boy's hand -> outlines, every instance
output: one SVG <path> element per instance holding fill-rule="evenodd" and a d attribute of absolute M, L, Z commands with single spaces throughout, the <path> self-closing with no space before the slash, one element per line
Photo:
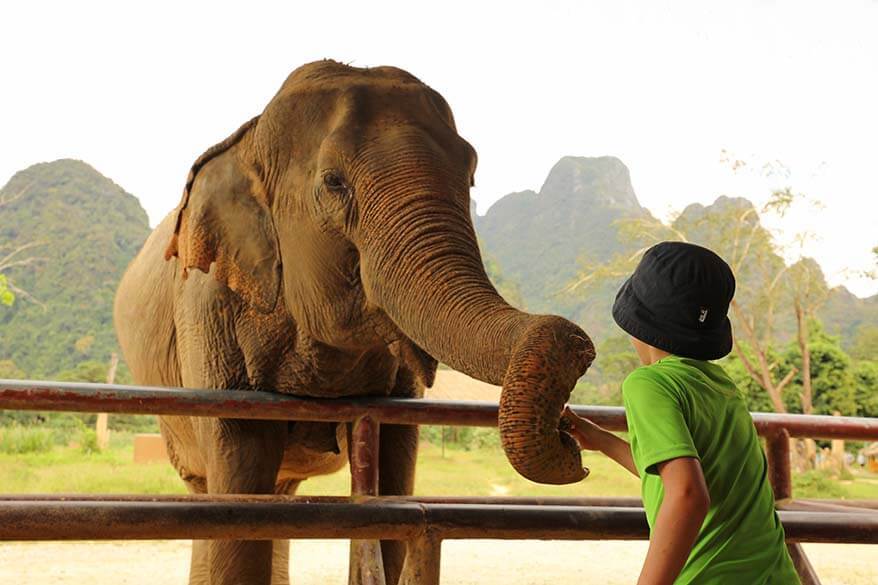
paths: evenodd
<path fill-rule="evenodd" d="M 566 406 L 561 417 L 562 429 L 572 435 L 578 443 L 581 449 L 587 450 L 600 451 L 627 469 L 635 476 L 640 476 L 633 460 L 629 444 L 612 433 L 590 421 L 575 414 Z"/>
<path fill-rule="evenodd" d="M 600 438 L 606 431 L 587 419 L 578 416 L 568 407 L 566 407 L 562 414 L 562 419 L 568 423 L 571 429 L 570 433 L 577 441 L 581 449 L 585 450 L 600 451 Z"/>

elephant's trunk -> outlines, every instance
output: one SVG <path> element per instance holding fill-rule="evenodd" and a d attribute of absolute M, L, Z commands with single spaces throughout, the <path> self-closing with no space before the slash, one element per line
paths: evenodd
<path fill-rule="evenodd" d="M 560 317 L 528 314 L 509 306 L 490 283 L 483 267 L 468 210 L 468 186 L 448 176 L 439 181 L 415 171 L 382 185 L 373 205 L 361 210 L 361 273 L 367 297 L 382 308 L 408 336 L 435 358 L 477 379 L 503 386 L 499 415 L 500 438 L 509 461 L 520 474 L 536 482 L 557 484 L 578 481 L 585 476 L 575 439 L 558 429 L 561 412 L 578 378 L 586 371 L 595 354 L 590 338 L 576 325 Z M 414 168 L 432 168 L 423 164 Z"/>

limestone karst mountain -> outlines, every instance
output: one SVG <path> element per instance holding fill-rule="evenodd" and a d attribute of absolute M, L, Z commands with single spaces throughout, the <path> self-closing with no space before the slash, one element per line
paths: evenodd
<path fill-rule="evenodd" d="M 558 313 L 580 322 L 593 334 L 604 333 L 610 326 L 609 311 L 614 282 L 587 296 L 570 296 L 562 293 L 580 271 L 582 260 L 604 261 L 616 254 L 633 248 L 631 243 L 620 240 L 616 220 L 636 218 L 649 220 L 653 217 L 637 200 L 627 167 L 616 157 L 564 157 L 553 166 L 539 192 L 523 191 L 507 195 L 492 205 L 485 215 L 476 218 L 476 230 L 489 256 L 495 258 L 505 278 L 518 283 L 522 299 L 529 310 Z"/>

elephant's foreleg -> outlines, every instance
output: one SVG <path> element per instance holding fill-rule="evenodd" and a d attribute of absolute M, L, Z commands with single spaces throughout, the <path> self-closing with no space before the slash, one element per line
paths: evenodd
<path fill-rule="evenodd" d="M 199 440 L 206 460 L 208 494 L 274 494 L 278 470 L 282 459 L 287 427 L 286 422 L 266 421 L 246 421 L 223 419 L 200 419 Z M 216 540 L 208 544 L 208 564 L 210 568 L 210 585 L 270 585 L 272 574 L 273 542 L 267 541 Z"/>
<path fill-rule="evenodd" d="M 413 493 L 418 444 L 418 426 L 380 425 L 379 476 L 379 495 L 409 495 Z M 405 543 L 398 541 L 382 541 L 381 546 L 387 585 L 396 585 L 403 567 L 406 551 Z"/>

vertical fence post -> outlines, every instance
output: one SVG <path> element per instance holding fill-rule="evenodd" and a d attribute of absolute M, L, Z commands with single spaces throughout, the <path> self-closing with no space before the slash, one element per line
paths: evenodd
<path fill-rule="evenodd" d="M 800 543 L 788 543 L 788 549 L 793 563 L 803 585 L 821 585 L 819 578 L 804 551 Z"/>
<path fill-rule="evenodd" d="M 791 440 L 789 432 L 785 429 L 781 429 L 766 437 L 766 450 L 769 469 L 769 479 L 774 492 L 775 500 L 786 500 L 792 498 L 792 489 L 790 447 Z M 820 580 L 807 557 L 800 543 L 788 543 L 787 547 L 796 570 L 803 585 L 820 585 Z"/>
<path fill-rule="evenodd" d="M 108 447 L 109 441 L 108 418 L 108 413 L 98 413 L 96 423 L 96 436 L 98 448 L 103 451 Z M 111 355 L 110 364 L 108 370 L 106 384 L 114 384 L 118 362 L 118 356 L 114 351 Z"/>
<path fill-rule="evenodd" d="M 379 422 L 368 416 L 364 416 L 357 419 L 351 424 L 348 443 L 351 475 L 351 488 L 352 496 L 378 496 L 378 483 L 379 433 L 380 427 Z M 349 567 L 349 585 L 385 585 L 385 579 L 380 541 L 376 540 L 351 540 Z"/>
<path fill-rule="evenodd" d="M 408 542 L 405 562 L 400 579 L 399 585 L 439 585 L 440 579 L 441 545 L 441 540 L 426 534 Z"/>
<path fill-rule="evenodd" d="M 775 500 L 784 500 L 792 497 L 792 490 L 790 456 L 790 435 L 786 429 L 781 429 L 775 433 L 766 437 L 766 449 L 769 472 L 769 480 L 773 488 Z"/>

